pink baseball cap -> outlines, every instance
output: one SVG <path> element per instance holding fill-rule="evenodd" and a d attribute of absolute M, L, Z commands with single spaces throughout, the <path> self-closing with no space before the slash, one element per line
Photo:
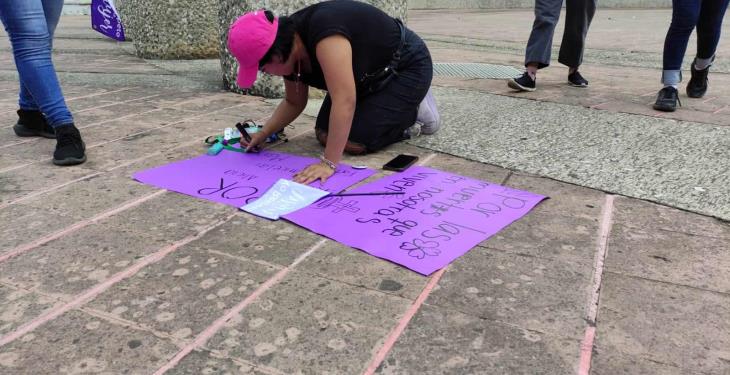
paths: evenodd
<path fill-rule="evenodd" d="M 236 82 L 239 87 L 244 88 L 250 88 L 256 80 L 260 61 L 268 51 L 274 42 L 277 33 L 278 25 L 278 18 L 274 18 L 273 22 L 269 22 L 263 9 L 247 13 L 238 18 L 230 27 L 228 37 L 228 49 L 237 60 L 239 64 L 239 68 Z"/>

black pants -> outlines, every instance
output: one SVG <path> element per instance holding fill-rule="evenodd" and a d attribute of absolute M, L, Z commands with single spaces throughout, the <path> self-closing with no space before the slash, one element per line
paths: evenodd
<path fill-rule="evenodd" d="M 349 137 L 349 141 L 364 144 L 368 151 L 377 151 L 386 146 L 404 139 L 403 132 L 415 123 L 419 105 L 427 93 L 430 86 L 433 74 L 433 66 L 430 53 L 421 38 L 406 28 L 406 38 L 397 75 L 380 91 L 363 96 L 359 95 L 357 99 L 355 112 Z M 316 121 L 316 127 L 323 130 L 328 130 L 332 103 L 330 95 L 326 95 Z"/>

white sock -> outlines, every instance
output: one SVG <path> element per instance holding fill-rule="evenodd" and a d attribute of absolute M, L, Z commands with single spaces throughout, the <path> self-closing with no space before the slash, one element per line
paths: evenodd
<path fill-rule="evenodd" d="M 712 64 L 714 57 L 715 56 L 705 59 L 696 58 L 695 63 L 695 69 L 698 70 L 704 70 L 708 68 Z"/>
<path fill-rule="evenodd" d="M 536 75 L 538 68 L 535 66 L 527 66 L 526 69 L 526 71 L 531 78 L 531 79 L 535 80 L 536 79 Z"/>

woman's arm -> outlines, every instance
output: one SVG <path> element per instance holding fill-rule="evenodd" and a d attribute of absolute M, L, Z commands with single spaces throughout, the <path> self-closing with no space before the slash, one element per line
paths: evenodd
<path fill-rule="evenodd" d="M 336 164 L 340 162 L 350 131 L 356 105 L 356 89 L 352 65 L 352 50 L 350 42 L 343 35 L 334 35 L 323 39 L 316 45 L 316 53 L 317 59 L 322 69 L 332 103 L 329 121 L 327 143 L 324 154 L 325 158 Z"/>
<path fill-rule="evenodd" d="M 356 90 L 352 66 L 352 51 L 350 43 L 344 36 L 336 35 L 322 39 L 316 46 L 316 57 L 322 69 L 332 103 L 327 139 L 324 156 L 327 160 L 335 165 L 341 161 L 343 152 L 351 129 L 356 103 Z M 335 172 L 328 162 L 323 161 L 309 166 L 295 176 L 294 180 L 300 183 L 307 184 L 319 179 L 324 183 Z"/>
<path fill-rule="evenodd" d="M 285 98 L 279 104 L 274 111 L 272 115 L 265 123 L 261 131 L 253 134 L 251 143 L 246 147 L 249 149 L 263 142 L 266 138 L 282 129 L 296 119 L 306 107 L 308 99 L 308 87 L 305 83 L 285 80 Z"/>

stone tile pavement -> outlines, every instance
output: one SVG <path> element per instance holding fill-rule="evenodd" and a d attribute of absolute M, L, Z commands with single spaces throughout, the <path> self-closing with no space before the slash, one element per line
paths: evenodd
<path fill-rule="evenodd" d="M 523 162 L 505 167 L 483 163 L 455 148 L 441 152 L 404 142 L 367 157 L 346 159 L 376 168 L 400 152 L 420 155 L 422 164 L 552 196 L 535 210 L 444 269 L 427 278 L 320 237 L 286 222 L 270 222 L 218 205 L 143 185 L 130 179 L 134 171 L 202 154 L 201 138 L 245 117 L 264 119 L 274 107 L 263 99 L 226 93 L 217 89 L 216 61 L 161 62 L 140 60 L 128 54 L 128 47 L 103 40 L 88 30 L 86 18 L 64 17 L 56 44 L 56 59 L 66 97 L 88 145 L 89 161 L 79 167 L 59 168 L 49 163 L 54 141 L 16 138 L 13 133 L 16 83 L 6 38 L 0 38 L 0 49 L 6 64 L 0 65 L 0 141 L 0 374 L 120 373 L 219 374 L 730 374 L 730 224 L 709 216 L 548 178 L 542 173 L 525 173 Z M 585 66 L 593 87 L 578 95 L 562 86 L 560 68 L 545 70 L 541 92 L 516 95 L 506 92 L 504 82 L 437 78 L 438 93 L 476 98 L 472 109 L 510 99 L 543 106 L 547 117 L 562 116 L 555 108 L 586 107 L 609 120 L 632 116 L 646 122 L 649 84 L 621 83 L 630 63 Z M 427 35 L 437 61 L 474 61 L 518 65 L 530 12 L 446 12 L 436 19 L 430 11 L 413 11 L 409 20 L 416 30 Z M 669 117 L 675 126 L 727 126 L 715 106 L 726 101 L 722 85 L 712 85 L 713 99 L 704 106 L 695 103 Z M 305 116 L 287 130 L 293 140 L 277 149 L 311 156 L 321 152 L 312 133 L 314 118 Z M 602 11 L 599 15 L 633 21 L 639 36 L 657 39 L 652 28 L 667 11 Z M 621 55 L 623 46 L 607 36 L 626 31 L 628 21 L 611 29 L 602 18 L 591 37 L 598 49 L 586 52 Z M 498 47 L 482 47 L 471 40 L 440 42 L 438 38 L 474 37 L 476 24 L 506 34 L 480 38 Z M 462 115 L 445 105 L 446 130 Z M 525 158 L 540 158 L 540 148 L 523 148 Z M 636 69 L 644 79 L 657 74 L 650 66 Z M 644 50 L 647 60 L 657 61 L 656 46 Z M 725 82 L 726 74 L 716 74 L 712 81 Z M 689 195 L 688 204 L 702 201 Z"/>

